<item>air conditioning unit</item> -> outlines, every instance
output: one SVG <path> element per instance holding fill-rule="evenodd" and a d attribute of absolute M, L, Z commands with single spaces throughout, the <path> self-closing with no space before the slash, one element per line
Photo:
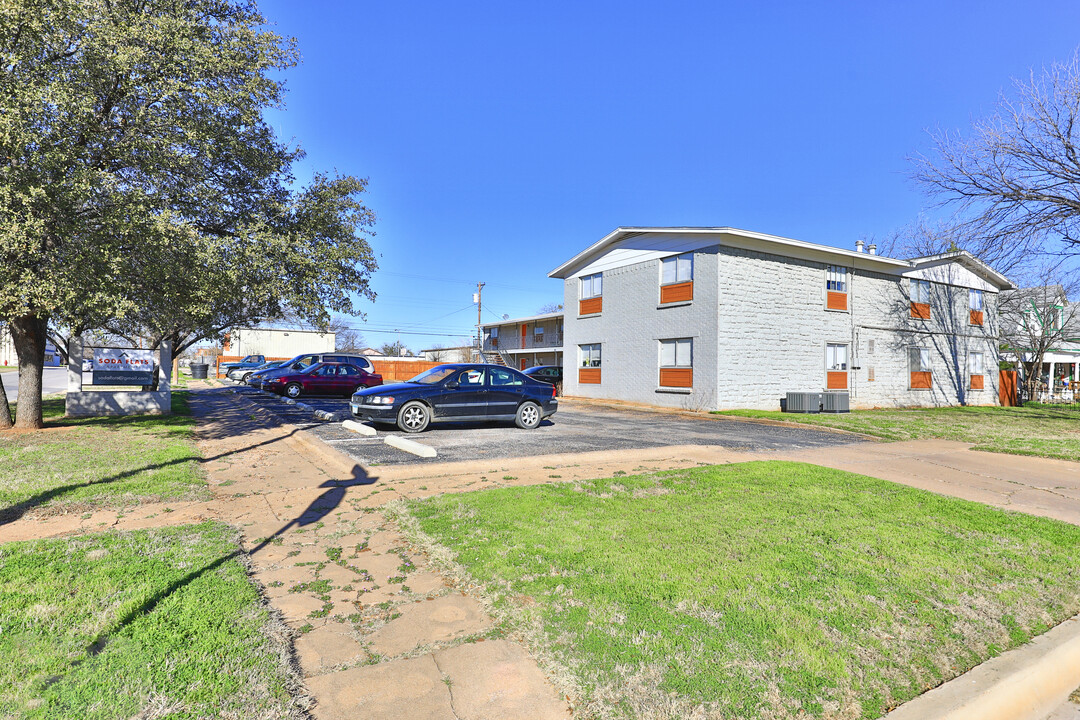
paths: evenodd
<path fill-rule="evenodd" d="M 850 412 L 849 392 L 844 391 L 840 392 L 826 392 L 822 393 L 822 412 L 829 413 L 846 413 Z"/>
<path fill-rule="evenodd" d="M 819 413 L 821 409 L 821 392 L 788 392 L 786 395 L 786 404 L 785 411 L 791 413 Z"/>

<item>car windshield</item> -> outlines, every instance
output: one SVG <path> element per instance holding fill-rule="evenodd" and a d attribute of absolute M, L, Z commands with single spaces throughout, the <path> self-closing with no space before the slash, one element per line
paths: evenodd
<path fill-rule="evenodd" d="M 455 372 L 458 368 L 446 366 L 440 366 L 431 369 L 414 377 L 407 381 L 411 383 L 428 384 L 436 384 L 442 381 Z"/>

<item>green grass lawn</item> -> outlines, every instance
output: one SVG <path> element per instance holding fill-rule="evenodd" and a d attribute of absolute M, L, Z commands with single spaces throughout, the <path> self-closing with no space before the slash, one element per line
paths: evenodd
<path fill-rule="evenodd" d="M 449 552 L 465 578 L 485 587 L 508 630 L 524 633 L 539 656 L 552 658 L 581 697 L 581 717 L 718 718 L 876 718 L 885 711 L 1080 612 L 1080 526 L 1006 512 L 854 474 L 797 463 L 757 462 L 567 484 L 502 489 L 436 497 L 407 505 L 434 558 Z"/>
<path fill-rule="evenodd" d="M 1057 458 L 1080 462 L 1080 405 L 1062 406 L 1028 404 L 1023 407 L 957 407 L 914 409 L 889 409 L 856 411 L 846 414 L 800 414 L 753 410 L 718 411 L 713 414 L 767 419 L 830 427 L 862 433 L 890 440 L 902 440 L 936 438 L 973 443 L 980 450 Z"/>
<path fill-rule="evenodd" d="M 284 658 L 287 649 L 281 628 L 273 622 L 236 555 L 236 533 L 222 524 L 210 523 L 195 526 L 0 544 L 0 712 L 0 717 L 67 719 L 188 718 L 278 718 L 299 716 L 290 699 Z"/>
<path fill-rule="evenodd" d="M 46 431 L 0 433 L 0 522 L 18 517 L 30 510 L 44 507 L 71 510 L 117 507 L 148 501 L 209 497 L 198 462 L 199 455 L 193 440 L 194 421 L 188 409 L 186 392 L 175 392 L 173 396 L 173 415 L 78 419 L 63 418 L 64 398 L 45 400 Z"/>

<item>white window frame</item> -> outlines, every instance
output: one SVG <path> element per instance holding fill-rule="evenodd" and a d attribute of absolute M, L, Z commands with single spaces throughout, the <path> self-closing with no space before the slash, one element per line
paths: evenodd
<path fill-rule="evenodd" d="M 983 312 L 983 291 L 976 289 L 969 289 L 969 310 Z"/>
<path fill-rule="evenodd" d="M 602 296 L 602 280 L 603 272 L 582 276 L 580 279 L 580 299 L 584 300 Z"/>
<path fill-rule="evenodd" d="M 659 367 L 664 369 L 669 368 L 693 368 L 693 338 L 673 338 L 659 341 Z M 669 359 L 669 362 L 664 362 Z"/>
<path fill-rule="evenodd" d="M 910 281 L 910 290 L 911 302 L 930 305 L 930 281 L 921 279 L 912 278 Z"/>
<path fill-rule="evenodd" d="M 602 353 L 602 343 L 593 343 L 591 344 L 583 344 L 578 346 L 579 352 L 579 367 L 586 368 L 601 367 Z"/>
<path fill-rule="evenodd" d="M 985 375 L 985 361 L 983 352 L 968 352 L 968 375 Z"/>
<path fill-rule="evenodd" d="M 826 271 L 826 290 L 835 292 L 847 293 L 847 268 L 843 266 L 828 265 Z"/>
<path fill-rule="evenodd" d="M 850 365 L 850 346 L 846 343 L 826 343 L 826 348 L 825 367 L 827 372 L 848 372 Z M 837 362 L 837 349 L 842 349 L 842 353 L 843 357 L 842 362 Z"/>
<path fill-rule="evenodd" d="M 693 268 L 694 264 L 692 251 L 678 255 L 662 258 L 661 263 L 661 286 L 693 281 Z"/>
<path fill-rule="evenodd" d="M 910 383 L 911 374 L 917 372 L 927 372 L 931 373 L 931 386 L 933 382 L 933 370 L 931 364 L 930 349 L 918 346 L 910 346 L 908 349 L 908 367 L 909 389 L 931 389 L 933 388 L 911 388 Z M 919 369 L 912 368 L 913 354 L 914 350 L 919 352 Z"/>

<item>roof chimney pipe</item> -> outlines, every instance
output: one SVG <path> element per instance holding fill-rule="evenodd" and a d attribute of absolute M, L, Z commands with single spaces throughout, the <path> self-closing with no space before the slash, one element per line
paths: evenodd
<path fill-rule="evenodd" d="M 862 239 L 858 239 L 855 244 L 856 252 L 860 253 L 864 253 L 864 242 Z"/>
<path fill-rule="evenodd" d="M 877 248 L 877 244 L 870 244 L 868 247 L 868 251 L 870 255 L 876 255 Z"/>

